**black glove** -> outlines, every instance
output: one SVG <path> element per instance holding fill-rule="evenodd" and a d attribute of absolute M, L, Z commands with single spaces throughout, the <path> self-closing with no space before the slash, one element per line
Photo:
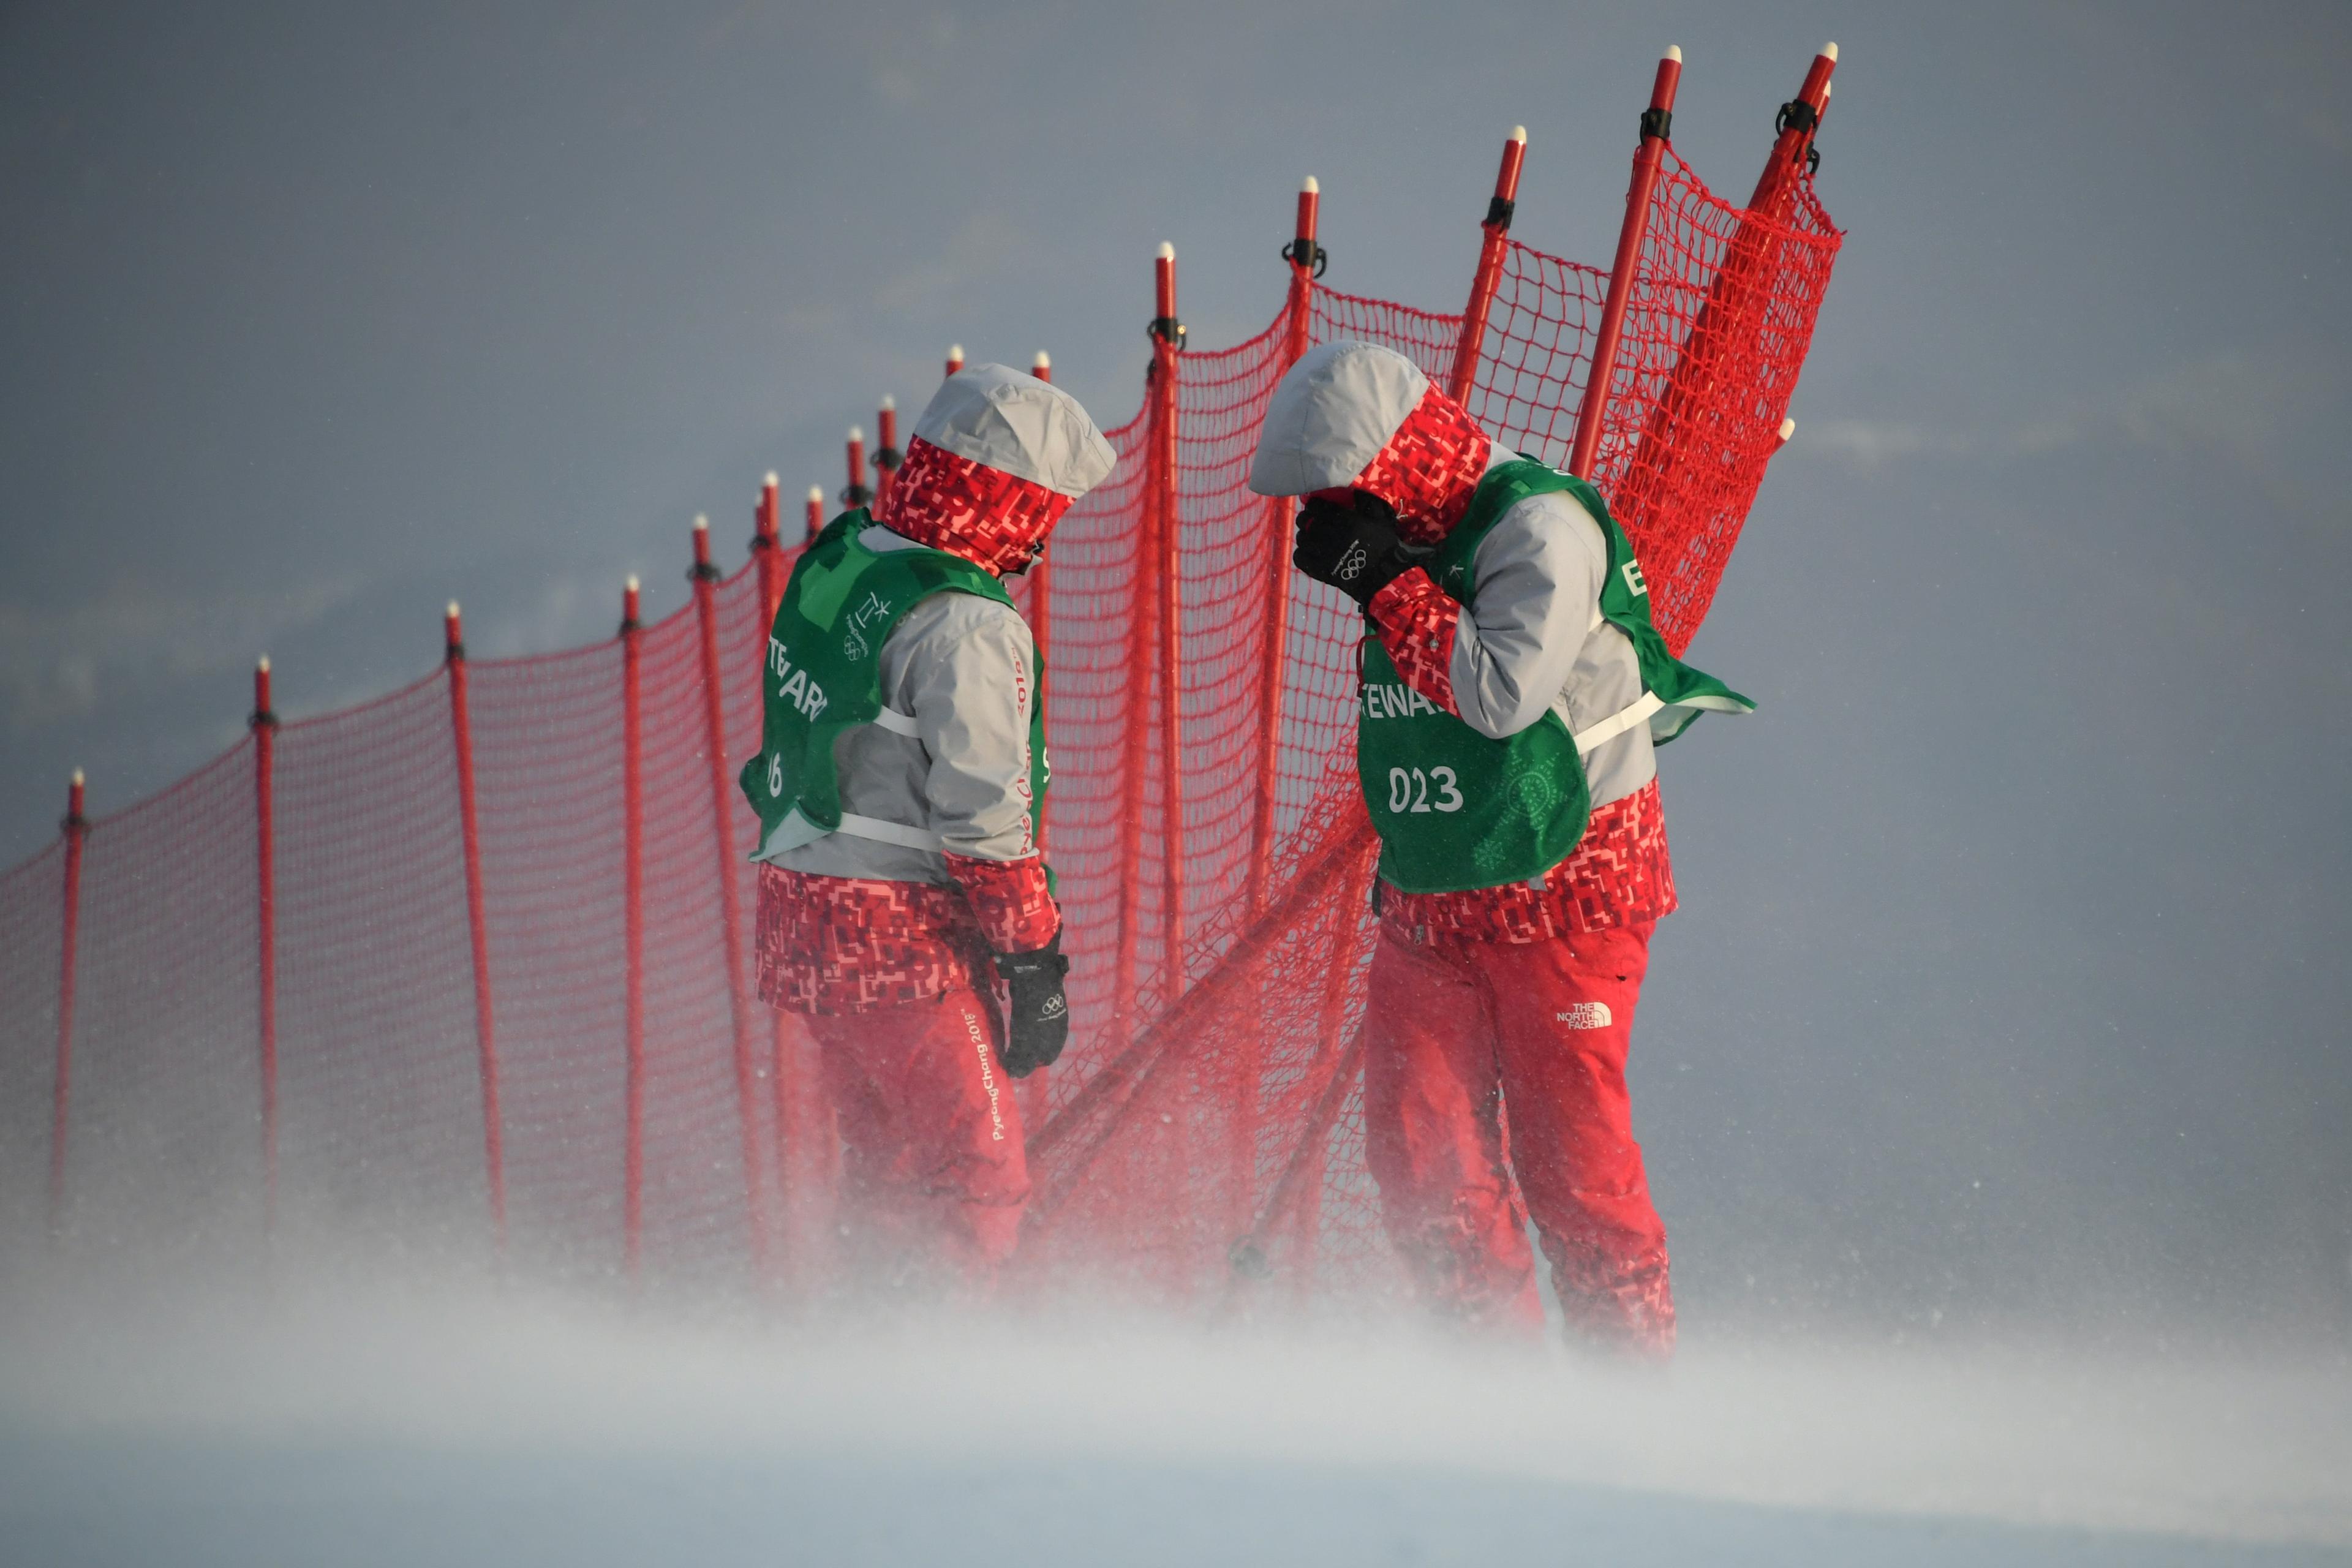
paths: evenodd
<path fill-rule="evenodd" d="M 1293 563 L 1305 574 L 1338 587 L 1366 606 L 1384 585 L 1417 563 L 1417 558 L 1402 545 L 1391 508 L 1378 499 L 1359 490 L 1346 502 L 1319 498 L 1307 500 L 1297 521 Z"/>
<path fill-rule="evenodd" d="M 1007 1040 L 999 1058 L 1009 1077 L 1018 1079 L 1058 1059 L 1068 1037 L 1068 1009 L 1062 979 L 1068 970 L 1068 959 L 1059 952 L 1059 932 L 1043 948 L 1023 952 L 994 954 L 994 963 L 1009 993 Z"/>

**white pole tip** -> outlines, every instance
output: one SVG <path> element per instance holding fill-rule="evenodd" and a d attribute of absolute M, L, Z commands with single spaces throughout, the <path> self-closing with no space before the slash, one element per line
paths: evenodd
<path fill-rule="evenodd" d="M 266 674 L 271 670 L 271 662 L 269 657 L 264 653 L 257 660 L 257 668 L 259 672 Z"/>
<path fill-rule="evenodd" d="M 948 353 L 948 357 L 952 360 L 961 361 L 965 357 L 963 345 L 960 343 L 951 343 Z"/>
<path fill-rule="evenodd" d="M 1523 125 L 1514 125 L 1507 140 L 1516 142 L 1524 144 L 1528 139 L 1527 128 Z"/>
<path fill-rule="evenodd" d="M 1035 354 L 1033 361 L 1033 368 L 1039 369 L 1047 369 L 1051 367 L 1050 356 L 1045 351 L 1040 350 Z"/>
<path fill-rule="evenodd" d="M 1315 176 L 1307 175 L 1302 182 L 1301 190 L 1302 194 L 1315 195 L 1319 194 L 1319 184 Z"/>
<path fill-rule="evenodd" d="M 1796 426 L 1796 421 L 1791 417 L 1787 417 L 1782 421 L 1780 430 L 1780 440 L 1784 443 L 1792 438 Z"/>
<path fill-rule="evenodd" d="M 706 514 L 697 513 L 693 521 L 693 528 L 699 532 L 708 531 L 709 526 L 709 521 Z"/>
<path fill-rule="evenodd" d="M 1158 248 L 1157 255 L 1159 259 L 1173 261 L 1175 256 L 1175 251 L 1171 242 L 1162 242 Z"/>
<path fill-rule="evenodd" d="M 1833 62 L 1839 60 L 1839 45 L 1832 41 L 1825 44 L 1821 53 L 1822 57 Z"/>
<path fill-rule="evenodd" d="M 1670 45 L 1664 52 L 1663 58 L 1675 63 L 1678 65 L 1682 63 L 1684 58 L 1683 53 L 1678 45 Z"/>
<path fill-rule="evenodd" d="M 83 769 L 76 768 L 71 773 L 71 784 L 77 787 L 82 786 L 87 783 Z"/>
<path fill-rule="evenodd" d="M 447 603 L 445 613 L 446 617 L 453 619 L 457 618 L 460 614 L 460 605 L 457 600 L 453 599 Z"/>
<path fill-rule="evenodd" d="M 776 471 L 767 471 L 763 478 L 763 489 L 773 489 L 777 488 L 780 482 L 779 476 Z"/>
<path fill-rule="evenodd" d="M 852 425 L 849 428 L 847 434 L 847 439 L 852 442 L 862 442 L 865 438 L 862 426 Z"/>
<path fill-rule="evenodd" d="M 640 580 L 636 574 L 632 574 L 627 576 L 625 581 L 625 589 L 630 593 L 635 594 L 640 590 Z"/>
<path fill-rule="evenodd" d="M 822 505 L 824 498 L 824 491 L 822 486 L 811 486 L 806 498 L 810 502 Z"/>
<path fill-rule="evenodd" d="M 879 405 L 880 410 L 887 412 L 895 412 L 897 407 L 895 397 L 887 394 L 880 398 Z"/>

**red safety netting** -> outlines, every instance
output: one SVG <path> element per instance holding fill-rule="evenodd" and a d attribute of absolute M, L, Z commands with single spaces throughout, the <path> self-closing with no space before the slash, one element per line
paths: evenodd
<path fill-rule="evenodd" d="M 83 836 L 68 1115 L 52 1127 L 68 855 L 60 845 L 0 878 L 0 1267 L 53 1226 L 68 1246 L 118 1240 L 224 1257 L 305 1245 L 488 1249 L 553 1274 L 642 1273 L 688 1286 L 823 1282 L 833 1148 L 797 1026 L 750 994 L 753 820 L 731 780 L 758 741 L 758 674 L 770 578 L 746 567 L 663 623 L 572 653 L 454 666 L 364 707 L 287 724 L 273 734 L 276 1120 L 265 1115 L 257 741 Z M 1294 274 L 1290 301 L 1264 333 L 1224 352 L 1160 354 L 1142 412 L 1109 434 L 1120 468 L 1063 520 L 1049 558 L 1050 853 L 1061 878 L 1076 1031 L 1070 1052 L 1024 1095 L 1036 1183 L 1025 1266 L 1206 1303 L 1269 1273 L 1288 1295 L 1386 1284 L 1355 1096 L 1370 865 L 1350 751 L 1358 613 L 1346 598 L 1287 569 L 1288 508 L 1249 494 L 1244 476 L 1267 395 L 1304 345 L 1351 337 L 1392 344 L 1446 384 L 1466 319 L 1322 289 Z M 1702 619 L 1778 436 L 1839 239 L 1803 180 L 1769 216 L 1727 207 L 1669 156 L 1629 308 L 1595 472 L 1644 557 L 1660 622 L 1678 647 Z M 1552 462 L 1566 460 L 1608 279 L 1491 233 L 1496 293 L 1484 316 L 1471 408 L 1500 438 Z M 1170 766 L 1160 584 L 1174 574 L 1175 766 Z M 459 686 L 471 746 L 477 855 L 468 862 L 458 763 Z M 635 880 L 629 868 L 631 777 L 643 831 Z M 632 681 L 642 729 L 633 750 L 623 714 Z M 58 1202 L 47 1190 L 51 1149 L 64 1151 Z"/>

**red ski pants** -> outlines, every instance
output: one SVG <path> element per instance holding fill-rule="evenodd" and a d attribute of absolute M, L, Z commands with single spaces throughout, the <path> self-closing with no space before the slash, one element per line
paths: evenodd
<path fill-rule="evenodd" d="M 1384 926 L 1371 970 L 1366 1031 L 1365 1110 L 1368 1161 L 1381 1194 L 1384 1224 L 1420 1294 L 1441 1313 L 1540 1331 L 1542 1313 L 1524 1220 L 1533 1218 L 1572 1333 L 1644 1356 L 1670 1354 L 1675 1327 L 1664 1227 L 1653 1205 L 1631 1121 L 1624 1069 L 1652 927 L 1644 924 L 1527 943 L 1440 939 L 1421 944 Z"/>
<path fill-rule="evenodd" d="M 1029 1187 L 1017 1098 L 997 1058 L 997 1013 L 970 989 L 950 989 L 934 999 L 806 1020 L 820 1047 L 823 1079 L 845 1144 L 840 1217 L 852 1268 L 866 1281 L 889 1286 L 985 1294 L 1015 1244 Z"/>

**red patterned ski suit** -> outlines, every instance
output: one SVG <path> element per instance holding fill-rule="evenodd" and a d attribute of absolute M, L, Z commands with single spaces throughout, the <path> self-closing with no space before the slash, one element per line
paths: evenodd
<path fill-rule="evenodd" d="M 1465 891 L 1412 894 L 1384 883 L 1366 1026 L 1365 1120 L 1368 1162 L 1380 1190 L 1384 1224 L 1418 1292 L 1438 1312 L 1465 1320 L 1539 1331 L 1543 1317 L 1526 1228 L 1532 1218 L 1573 1335 L 1640 1356 L 1670 1354 L 1675 1331 L 1665 1240 L 1632 1130 L 1624 1069 L 1652 927 L 1675 907 L 1675 890 L 1646 728 L 1596 742 L 1582 762 L 1596 805 L 1577 848 L 1539 879 Z M 1556 712 L 1572 733 L 1630 705 L 1642 692 L 1633 645 L 1596 612 L 1608 554 L 1601 526 L 1574 503 L 1551 495 L 1522 500 L 1496 520 L 1476 546 L 1470 605 L 1454 599 L 1418 567 L 1395 577 L 1370 600 L 1369 619 L 1401 679 L 1433 705 L 1497 740 Z M 1365 345 L 1329 345 L 1301 360 L 1271 401 L 1251 483 L 1264 494 L 1366 491 L 1389 504 L 1405 543 L 1434 546 L 1460 524 L 1496 452 L 1465 411 L 1394 356 Z M 1390 433 L 1368 457 L 1360 444 L 1367 429 Z"/>
<path fill-rule="evenodd" d="M 1016 1095 L 1001 1062 L 1004 1040 L 990 954 L 1030 952 L 1054 941 L 1061 923 L 1040 856 L 1029 751 L 1034 688 L 1031 635 L 1012 607 L 975 594 L 941 593 L 905 608 L 878 652 L 877 679 L 899 728 L 859 726 L 834 752 L 843 813 L 840 830 L 782 850 L 759 868 L 758 984 L 770 1005 L 804 1016 L 819 1047 L 821 1079 L 844 1149 L 839 1230 L 856 1274 L 867 1283 L 984 1294 L 1015 1242 L 1029 1187 Z M 868 538 L 873 550 L 920 545 L 957 555 L 998 574 L 1024 569 L 1072 499 L 1101 478 L 1115 456 L 1068 395 L 1003 367 L 981 365 L 951 380 L 925 412 Z"/>

